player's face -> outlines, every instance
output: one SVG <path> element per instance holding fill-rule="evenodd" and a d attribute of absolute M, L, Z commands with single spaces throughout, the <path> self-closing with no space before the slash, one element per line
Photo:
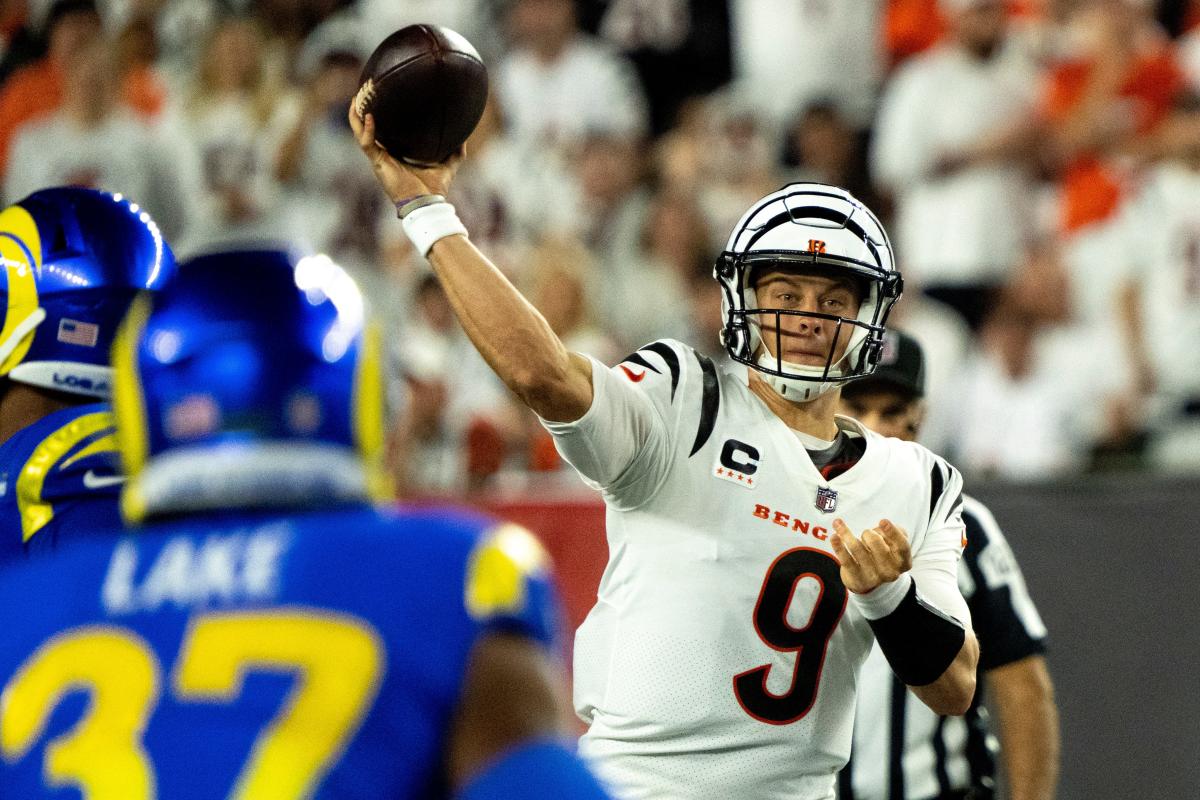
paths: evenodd
<path fill-rule="evenodd" d="M 873 391 L 855 392 L 848 398 L 844 393 L 840 399 L 839 413 L 855 418 L 866 427 L 883 436 L 894 437 L 907 441 L 915 441 L 924 415 L 924 405 L 919 398 L 913 398 L 896 391 L 881 388 Z"/>
<path fill-rule="evenodd" d="M 761 275 L 754 285 L 759 308 L 824 314 L 850 319 L 856 318 L 861 300 L 859 289 L 851 279 L 781 271 L 770 271 Z M 762 314 L 759 321 L 764 345 L 770 354 L 787 362 L 824 368 L 832 348 L 834 363 L 843 356 L 851 338 L 852 326 L 840 325 L 834 320 L 811 316 Z"/>

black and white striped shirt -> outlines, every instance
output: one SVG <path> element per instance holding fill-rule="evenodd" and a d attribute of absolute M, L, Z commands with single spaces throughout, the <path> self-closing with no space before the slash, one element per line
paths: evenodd
<path fill-rule="evenodd" d="M 994 786 L 996 739 L 988 732 L 987 709 L 981 705 L 982 679 L 971 709 L 962 717 L 941 717 L 933 713 L 896 678 L 876 645 L 860 673 L 852 755 L 838 782 L 840 800 L 930 800 L 974 788 L 987 798 Z M 980 643 L 979 669 L 984 672 L 1044 651 L 1046 629 L 1028 593 L 1022 573 L 1004 535 L 986 507 L 972 498 L 965 496 L 963 514 L 968 541 L 959 570 L 959 585 L 971 611 L 974 630 Z"/>

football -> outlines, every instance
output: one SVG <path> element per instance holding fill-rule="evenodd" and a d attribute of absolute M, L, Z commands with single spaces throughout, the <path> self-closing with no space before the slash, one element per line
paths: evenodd
<path fill-rule="evenodd" d="M 376 123 L 376 139 L 393 157 L 415 164 L 431 164 L 441 162 L 459 149 L 481 119 L 488 93 L 487 71 L 477 51 L 465 37 L 446 27 L 418 23 L 400 29 L 381 42 L 365 64 L 354 106 L 359 118 L 373 113 Z"/>

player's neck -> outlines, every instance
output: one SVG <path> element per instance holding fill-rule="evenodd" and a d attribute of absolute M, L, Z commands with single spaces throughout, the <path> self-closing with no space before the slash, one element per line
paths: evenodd
<path fill-rule="evenodd" d="M 776 415 L 791 429 L 827 441 L 836 438 L 838 429 L 834 418 L 840 395 L 840 388 L 835 388 L 809 401 L 803 402 L 793 402 L 785 399 L 760 377 L 754 369 L 748 370 L 749 387 L 767 406 Z"/>
<path fill-rule="evenodd" d="M 0 393 L 0 445 L 18 432 L 50 414 L 77 404 L 57 393 L 5 380 L 6 385 Z"/>

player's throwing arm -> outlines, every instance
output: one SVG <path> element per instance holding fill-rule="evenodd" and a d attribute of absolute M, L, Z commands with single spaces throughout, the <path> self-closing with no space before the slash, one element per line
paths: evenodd
<path fill-rule="evenodd" d="M 361 120 L 352 105 L 349 111 L 350 123 L 360 146 L 371 162 L 376 176 L 394 205 L 411 242 L 432 265 L 457 316 L 470 339 L 497 375 L 537 414 L 545 420 L 564 422 L 578 419 L 587 411 L 592 401 L 591 364 L 585 357 L 568 351 L 539 312 L 515 288 L 491 262 L 466 238 L 467 231 L 444 196 L 463 158 L 463 150 L 441 163 L 426 167 L 411 166 L 394 158 L 376 142 L 374 117 L 369 113 Z"/>

